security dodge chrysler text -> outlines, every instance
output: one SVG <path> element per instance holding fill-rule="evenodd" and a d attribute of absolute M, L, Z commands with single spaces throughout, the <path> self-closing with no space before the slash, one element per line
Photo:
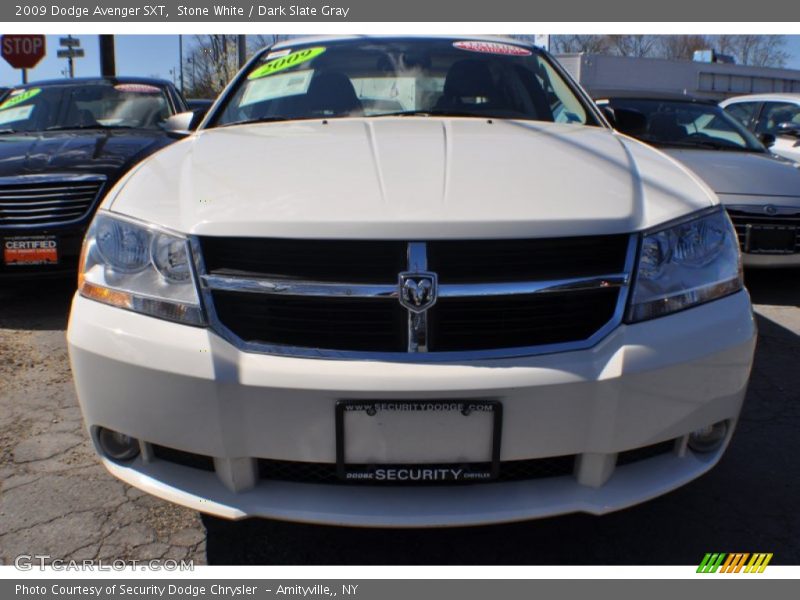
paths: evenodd
<path fill-rule="evenodd" d="M 734 432 L 750 371 L 756 336 L 735 231 L 713 192 L 673 158 L 612 130 L 596 107 L 545 52 L 510 40 L 474 38 L 356 38 L 289 40 L 258 53 L 221 96 L 195 132 L 144 161 L 109 191 L 86 236 L 68 334 L 70 355 L 84 418 L 104 464 L 118 478 L 158 496 L 226 518 L 257 516 L 319 523 L 385 526 L 442 526 L 511 521 L 578 511 L 601 514 L 653 498 L 699 477 L 718 461 Z M 171 126 L 188 130 L 190 116 L 177 115 Z"/>

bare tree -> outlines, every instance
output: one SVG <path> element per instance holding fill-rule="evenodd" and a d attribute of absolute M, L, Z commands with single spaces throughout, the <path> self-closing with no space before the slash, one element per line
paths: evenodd
<path fill-rule="evenodd" d="M 707 36 L 701 35 L 681 34 L 683 35 L 668 35 L 658 36 L 658 41 L 657 56 L 668 59 L 677 60 L 692 60 L 695 50 L 700 50 L 712 48 L 714 44 Z"/>
<path fill-rule="evenodd" d="M 236 35 L 196 35 L 186 55 L 184 66 L 186 96 L 194 98 L 214 98 L 238 71 L 238 48 Z M 247 52 L 248 56 L 265 47 L 295 36 L 283 35 L 256 35 L 247 37 Z"/>
<path fill-rule="evenodd" d="M 597 35 L 558 35 L 553 37 L 551 41 L 553 50 L 558 53 L 577 53 L 582 52 L 589 53 L 602 54 L 609 53 L 609 46 L 607 36 Z"/>
<path fill-rule="evenodd" d="M 732 55 L 738 64 L 779 67 L 784 66 L 791 56 L 786 50 L 786 38 L 781 35 L 720 35 L 716 36 L 692 35 L 561 35 L 553 37 L 553 50 L 557 53 L 574 53 L 579 52 L 638 57 L 652 57 L 674 59 L 692 59 L 695 50 L 706 49 L 714 49 L 723 54 Z"/>
<path fill-rule="evenodd" d="M 716 48 L 719 52 L 733 56 L 739 64 L 762 66 L 783 67 L 791 56 L 785 49 L 786 41 L 784 36 L 778 35 L 747 35 L 720 35 L 716 37 Z"/>
<path fill-rule="evenodd" d="M 608 45 L 613 54 L 632 57 L 646 57 L 653 56 L 658 46 L 658 40 L 657 36 L 651 35 L 606 35 Z"/>

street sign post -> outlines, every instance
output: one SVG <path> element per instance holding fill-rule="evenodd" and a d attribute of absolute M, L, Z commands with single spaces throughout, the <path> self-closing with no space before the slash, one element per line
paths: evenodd
<path fill-rule="evenodd" d="M 2 57 L 14 68 L 22 70 L 22 75 L 23 83 L 27 83 L 27 69 L 33 68 L 45 56 L 46 50 L 46 41 L 44 35 L 5 34 L 0 39 L 0 49 L 2 52 Z"/>
<path fill-rule="evenodd" d="M 84 50 L 78 46 L 80 46 L 80 40 L 69 35 L 65 38 L 60 38 L 59 45 L 65 49 L 57 50 L 57 58 L 66 58 L 68 61 L 69 77 L 74 79 L 74 58 L 80 58 L 84 57 Z"/>

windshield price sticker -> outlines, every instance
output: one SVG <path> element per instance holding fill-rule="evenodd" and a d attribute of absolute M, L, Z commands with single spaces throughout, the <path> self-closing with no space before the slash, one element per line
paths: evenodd
<path fill-rule="evenodd" d="M 521 47 L 502 43 L 471 41 L 459 41 L 453 43 L 453 46 L 458 49 L 474 52 L 492 54 L 515 56 L 528 56 L 532 54 L 531 50 Z"/>
<path fill-rule="evenodd" d="M 12 92 L 12 96 L 10 97 L 0 105 L 0 110 L 1 110 L 15 106 L 29 100 L 39 94 L 43 90 L 40 88 L 31 88 L 33 89 L 24 90 L 16 92 L 17 93 Z"/>
<path fill-rule="evenodd" d="M 300 50 L 270 61 L 253 71 L 248 77 L 248 79 L 256 79 L 268 76 L 273 74 L 312 60 L 326 51 L 326 47 L 314 47 Z"/>

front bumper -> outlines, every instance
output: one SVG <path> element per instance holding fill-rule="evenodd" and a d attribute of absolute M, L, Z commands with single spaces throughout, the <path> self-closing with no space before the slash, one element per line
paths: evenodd
<path fill-rule="evenodd" d="M 162 498 L 227 518 L 258 516 L 327 524 L 381 526 L 449 526 L 512 521 L 579 511 L 601 514 L 636 504 L 682 485 L 714 466 L 724 450 L 697 456 L 685 448 L 686 435 L 696 429 L 725 419 L 734 426 L 745 394 L 755 343 L 755 328 L 747 294 L 742 292 L 709 304 L 648 322 L 618 328 L 592 349 L 525 358 L 438 364 L 419 364 L 305 359 L 242 353 L 209 330 L 178 325 L 106 306 L 75 296 L 68 334 L 70 355 L 83 415 L 91 432 L 103 426 L 138 438 L 146 451 L 131 463 L 119 464 L 103 458 L 106 467 L 120 479 Z M 335 461 L 334 405 L 338 399 L 484 399 L 490 397 L 503 403 L 502 461 L 575 455 L 574 474 L 526 481 L 408 487 L 300 483 L 259 479 L 251 468 L 256 458 L 329 464 Z M 153 444 L 214 458 L 215 471 L 205 471 L 154 458 L 149 449 Z M 618 453 L 675 439 L 674 452 L 614 468 Z M 409 450 L 425 443 L 436 449 L 437 440 L 409 440 Z"/>

